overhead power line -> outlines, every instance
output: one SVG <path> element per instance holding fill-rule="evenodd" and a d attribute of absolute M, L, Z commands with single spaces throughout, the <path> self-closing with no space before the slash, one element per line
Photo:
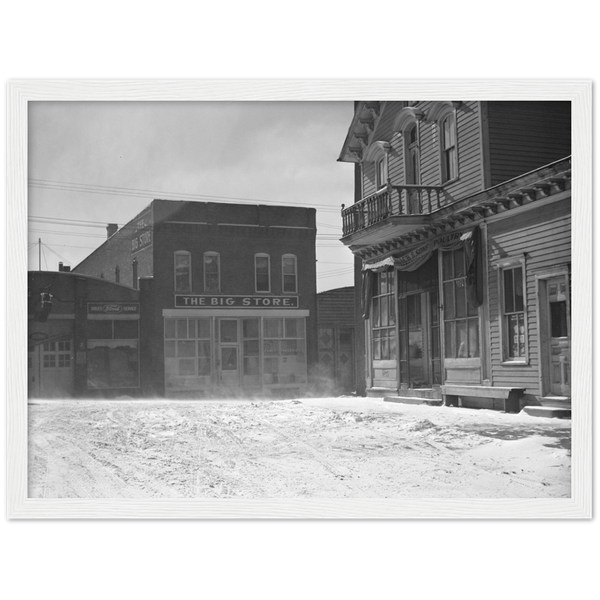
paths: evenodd
<path fill-rule="evenodd" d="M 105 186 L 99 185 L 37 179 L 33 178 L 29 180 L 29 185 L 36 188 L 61 191 L 100 194 L 143 198 L 145 197 L 188 200 L 202 200 L 207 201 L 216 200 L 228 203 L 242 201 L 257 204 L 267 204 L 282 205 L 281 201 L 229 196 L 184 193 L 112 186 Z M 340 212 L 340 209 L 323 204 L 301 203 L 295 203 L 295 205 L 316 208 L 325 212 Z"/>

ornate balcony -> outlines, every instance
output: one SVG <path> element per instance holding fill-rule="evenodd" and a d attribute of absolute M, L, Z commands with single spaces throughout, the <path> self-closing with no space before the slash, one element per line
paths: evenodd
<path fill-rule="evenodd" d="M 441 186 L 406 185 L 394 185 L 388 184 L 386 188 L 346 208 L 342 207 L 343 237 L 351 236 L 384 222 L 393 223 L 397 226 L 403 223 L 409 230 L 416 226 L 429 223 L 431 214 L 449 202 Z"/>

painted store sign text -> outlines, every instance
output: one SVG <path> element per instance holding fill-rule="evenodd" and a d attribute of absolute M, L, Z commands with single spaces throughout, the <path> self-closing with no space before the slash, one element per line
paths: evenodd
<path fill-rule="evenodd" d="M 88 314 L 139 314 L 139 303 L 98 303 L 88 303 Z"/>
<path fill-rule="evenodd" d="M 186 295 L 175 295 L 175 307 L 182 308 L 213 307 L 236 308 L 242 307 L 249 308 L 298 308 L 298 297 L 296 296 L 235 296 L 208 296 Z"/>

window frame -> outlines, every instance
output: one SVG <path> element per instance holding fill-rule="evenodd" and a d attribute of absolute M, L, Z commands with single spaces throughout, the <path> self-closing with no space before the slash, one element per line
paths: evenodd
<path fill-rule="evenodd" d="M 220 253 L 213 251 L 208 251 L 203 253 L 203 277 L 204 293 L 215 293 L 219 294 L 221 291 L 221 281 L 220 258 Z M 216 289 L 211 289 L 207 282 L 207 267 L 206 269 L 207 261 L 206 262 L 207 257 L 217 258 L 217 282 Z"/>
<path fill-rule="evenodd" d="M 375 186 L 377 191 L 380 191 L 387 187 L 389 177 L 388 173 L 388 169 L 387 152 L 382 155 L 374 161 L 375 171 Z"/>
<path fill-rule="evenodd" d="M 174 268 L 174 287 L 175 293 L 192 293 L 192 260 L 191 253 L 188 251 L 179 250 L 174 252 L 173 262 Z M 183 289 L 178 286 L 177 257 L 183 257 L 188 257 L 189 263 L 188 262 L 187 285 L 187 289 Z"/>
<path fill-rule="evenodd" d="M 456 109 L 451 109 L 443 113 L 439 118 L 437 122 L 439 135 L 440 180 L 442 185 L 454 182 L 459 179 L 458 142 Z M 453 139 L 451 145 L 446 145 L 446 129 L 445 125 L 449 119 L 453 119 L 450 129 Z M 450 167 L 447 159 L 450 152 L 452 158 Z"/>
<path fill-rule="evenodd" d="M 525 255 L 517 257 L 509 258 L 496 263 L 494 266 L 497 270 L 498 284 L 498 315 L 501 355 L 501 364 L 505 366 L 522 365 L 529 365 L 530 360 L 529 355 L 528 316 L 527 287 L 527 281 L 526 262 Z M 521 284 L 523 303 L 522 311 L 513 311 L 507 314 L 505 304 L 506 300 L 505 277 L 505 272 L 521 269 Z M 510 329 L 508 323 L 508 317 L 517 314 L 522 314 L 523 340 L 522 344 L 524 348 L 523 354 L 515 357 L 509 355 L 510 353 L 508 337 Z"/>
<path fill-rule="evenodd" d="M 256 253 L 254 256 L 254 271 L 255 289 L 255 293 L 264 293 L 266 294 L 271 293 L 271 282 L 270 255 L 266 253 Z M 268 285 L 266 290 L 258 289 L 258 278 L 257 259 L 260 258 L 267 258 L 267 277 Z"/>
<path fill-rule="evenodd" d="M 292 254 L 283 254 L 282 257 L 282 293 L 287 294 L 294 294 L 298 293 L 298 274 L 297 267 L 298 263 L 296 255 Z M 284 266 L 286 259 L 293 259 L 293 273 L 294 281 L 293 290 L 286 290 L 286 275 Z M 287 276 L 290 277 L 289 273 Z"/>
<path fill-rule="evenodd" d="M 404 148 L 404 176 L 405 184 L 410 185 L 419 185 L 421 181 L 420 131 L 419 122 L 417 119 L 409 122 L 403 130 Z M 413 130 L 415 131 L 415 140 L 411 141 L 409 137 Z"/>
<path fill-rule="evenodd" d="M 377 273 L 377 286 L 371 302 L 371 316 L 369 320 L 371 337 L 371 350 L 373 361 L 385 361 L 396 360 L 398 351 L 397 340 L 397 323 L 398 319 L 396 311 L 396 276 L 394 268 L 389 270 Z M 382 314 L 383 298 L 385 298 L 385 319 L 382 319 Z M 383 341 L 387 342 L 387 351 L 382 353 Z M 386 274 L 386 282 L 382 281 L 382 274 Z M 375 352 L 378 344 L 379 351 Z"/>
<path fill-rule="evenodd" d="M 460 247 L 449 250 L 440 250 L 440 296 L 438 301 L 443 308 L 440 326 L 443 333 L 441 352 L 442 360 L 446 362 L 451 361 L 481 361 L 483 352 L 481 311 L 470 306 L 467 296 L 467 262 L 464 247 Z M 466 355 L 462 355 L 459 340 L 460 327 L 463 322 L 466 345 Z M 462 259 L 461 274 L 457 274 L 457 252 L 461 252 Z M 464 314 L 457 314 L 459 305 L 457 301 L 459 293 L 461 300 L 460 308 L 464 309 Z M 476 324 L 476 337 L 471 337 L 471 324 Z M 472 354 L 472 342 L 477 343 L 476 353 Z M 452 270 L 451 275 L 446 268 L 450 260 Z M 451 292 L 451 302 L 448 301 L 450 296 L 447 292 Z M 448 352 L 449 347 L 452 348 L 452 353 Z M 447 334 L 449 328 L 452 335 Z"/>
<path fill-rule="evenodd" d="M 215 366 L 213 321 L 211 317 L 196 317 L 179 316 L 165 318 L 163 341 L 164 347 L 165 377 L 192 377 L 196 378 L 205 377 L 213 378 Z M 194 373 L 183 373 L 184 366 L 189 367 L 193 362 L 194 366 Z M 189 349 L 193 347 L 193 353 L 186 354 L 183 348 Z M 174 368 L 169 373 L 167 363 L 172 367 L 176 365 L 177 373 Z M 185 331 L 182 331 L 181 325 L 185 320 Z M 199 321 L 208 326 L 201 329 Z"/>

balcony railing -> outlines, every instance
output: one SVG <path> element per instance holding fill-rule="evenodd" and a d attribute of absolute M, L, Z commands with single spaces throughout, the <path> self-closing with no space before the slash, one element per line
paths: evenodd
<path fill-rule="evenodd" d="M 369 227 L 392 216 L 399 216 L 429 214 L 440 208 L 446 203 L 443 188 L 439 186 L 405 185 L 389 185 L 385 188 L 346 208 L 342 207 L 343 237 Z"/>

